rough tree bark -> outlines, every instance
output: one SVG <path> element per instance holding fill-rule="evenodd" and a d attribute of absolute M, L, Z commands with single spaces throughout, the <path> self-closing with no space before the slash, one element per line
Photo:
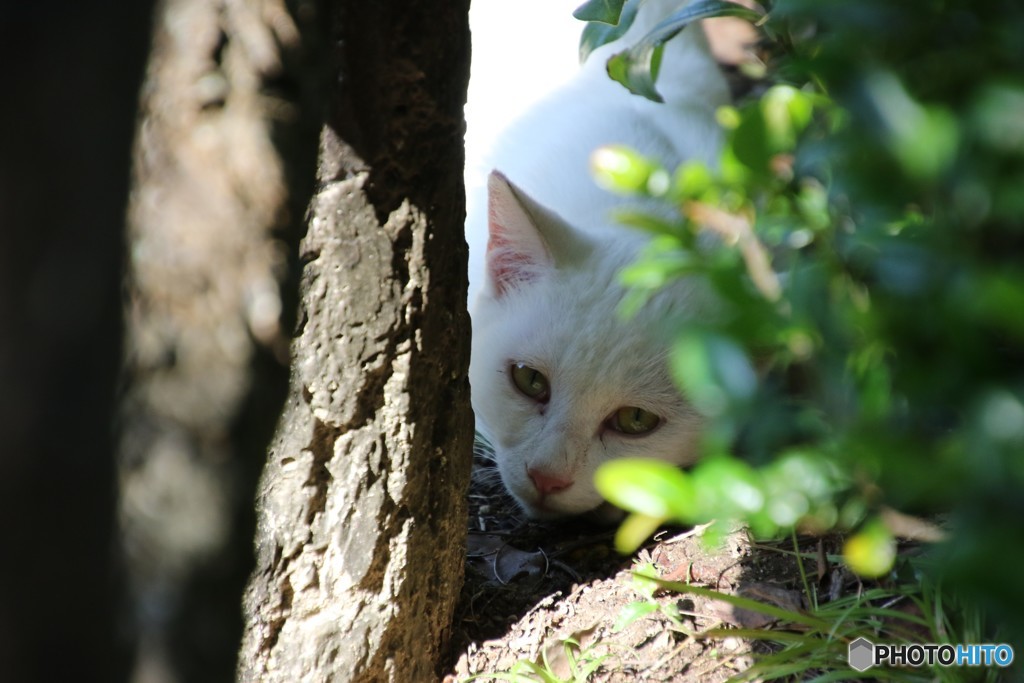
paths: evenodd
<path fill-rule="evenodd" d="M 226 681 L 234 677 L 242 630 L 241 595 L 251 570 L 255 488 L 287 389 L 289 344 L 297 295 L 297 247 L 305 229 L 304 212 L 313 188 L 326 72 L 318 55 L 327 37 L 320 6 L 313 0 L 164 0 L 158 7 L 136 147 L 130 221 L 128 305 L 125 389 L 120 422 L 121 516 L 140 643 L 135 681 Z"/>
<path fill-rule="evenodd" d="M 0 60 L 5 66 L 0 123 L 0 540 L 0 679 L 7 681 L 119 681 L 126 675 L 129 651 L 115 639 L 118 590 L 114 582 L 115 479 L 112 425 L 122 332 L 120 294 L 131 136 L 148 41 L 151 3 L 143 1 L 79 0 L 53 3 L 5 3 L 0 11 Z"/>
<path fill-rule="evenodd" d="M 293 373 L 286 408 L 271 449 L 260 492 L 257 568 L 245 597 L 247 624 L 239 673 L 241 681 L 428 681 L 434 678 L 462 577 L 466 490 L 471 459 L 472 419 L 468 404 L 468 318 L 466 314 L 462 117 L 468 74 L 468 3 L 341 0 L 332 30 L 337 70 L 333 100 L 321 141 L 318 191 L 312 204 L 309 232 L 303 243 L 300 323 L 293 349 Z"/>

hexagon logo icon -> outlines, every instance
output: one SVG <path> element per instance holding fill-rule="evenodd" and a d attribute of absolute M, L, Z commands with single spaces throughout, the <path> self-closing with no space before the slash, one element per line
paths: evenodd
<path fill-rule="evenodd" d="M 874 645 L 869 641 L 861 636 L 849 644 L 848 653 L 848 662 L 851 668 L 861 673 L 874 665 Z"/>

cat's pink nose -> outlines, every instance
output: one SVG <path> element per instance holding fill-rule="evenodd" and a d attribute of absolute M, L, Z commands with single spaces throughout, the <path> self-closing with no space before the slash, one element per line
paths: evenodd
<path fill-rule="evenodd" d="M 537 469 L 529 468 L 527 473 L 538 492 L 543 495 L 547 495 L 566 490 L 573 485 L 574 481 L 563 476 L 549 474 Z"/>

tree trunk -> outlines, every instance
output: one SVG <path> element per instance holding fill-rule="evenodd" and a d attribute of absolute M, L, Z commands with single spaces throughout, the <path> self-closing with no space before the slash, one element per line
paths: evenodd
<path fill-rule="evenodd" d="M 242 629 L 241 596 L 252 567 L 255 488 L 287 389 L 289 345 L 297 296 L 297 246 L 305 229 L 304 212 L 313 188 L 326 70 L 319 66 L 323 17 L 316 2 L 300 0 L 164 0 L 158 10 L 136 146 L 130 228 L 126 385 L 121 414 L 121 515 L 140 641 L 135 681 L 226 681 L 234 677 Z"/>
<path fill-rule="evenodd" d="M 464 215 L 462 113 L 468 75 L 468 2 L 410 3 L 404 0 L 342 0 L 332 28 L 337 83 L 321 142 L 318 192 L 313 200 L 309 232 L 302 245 L 301 312 L 289 396 L 260 486 L 257 567 L 244 600 L 247 624 L 239 673 L 241 681 L 426 681 L 434 679 L 462 576 L 465 530 L 465 489 L 468 484 L 473 432 L 468 397 L 468 317 L 466 313 L 466 248 L 462 233 Z"/>
<path fill-rule="evenodd" d="M 5 681 L 120 681 L 126 674 L 129 650 L 116 640 L 116 609 L 120 594 L 114 579 L 115 484 L 112 427 L 122 328 L 120 294 L 131 136 L 148 41 L 151 4 L 144 1 L 83 0 L 53 3 L 5 3 L 0 14 L 0 59 L 5 67 L 0 123 L 0 539 L 0 677 Z"/>

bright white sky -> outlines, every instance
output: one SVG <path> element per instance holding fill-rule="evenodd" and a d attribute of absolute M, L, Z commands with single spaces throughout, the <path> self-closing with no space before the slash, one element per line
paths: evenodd
<path fill-rule="evenodd" d="M 472 62 L 466 114 L 467 194 L 472 197 L 490 169 L 481 168 L 481 159 L 499 132 L 535 101 L 578 70 L 578 42 L 584 23 L 573 18 L 571 13 L 584 0 L 472 0 L 470 14 L 472 41 Z"/>

